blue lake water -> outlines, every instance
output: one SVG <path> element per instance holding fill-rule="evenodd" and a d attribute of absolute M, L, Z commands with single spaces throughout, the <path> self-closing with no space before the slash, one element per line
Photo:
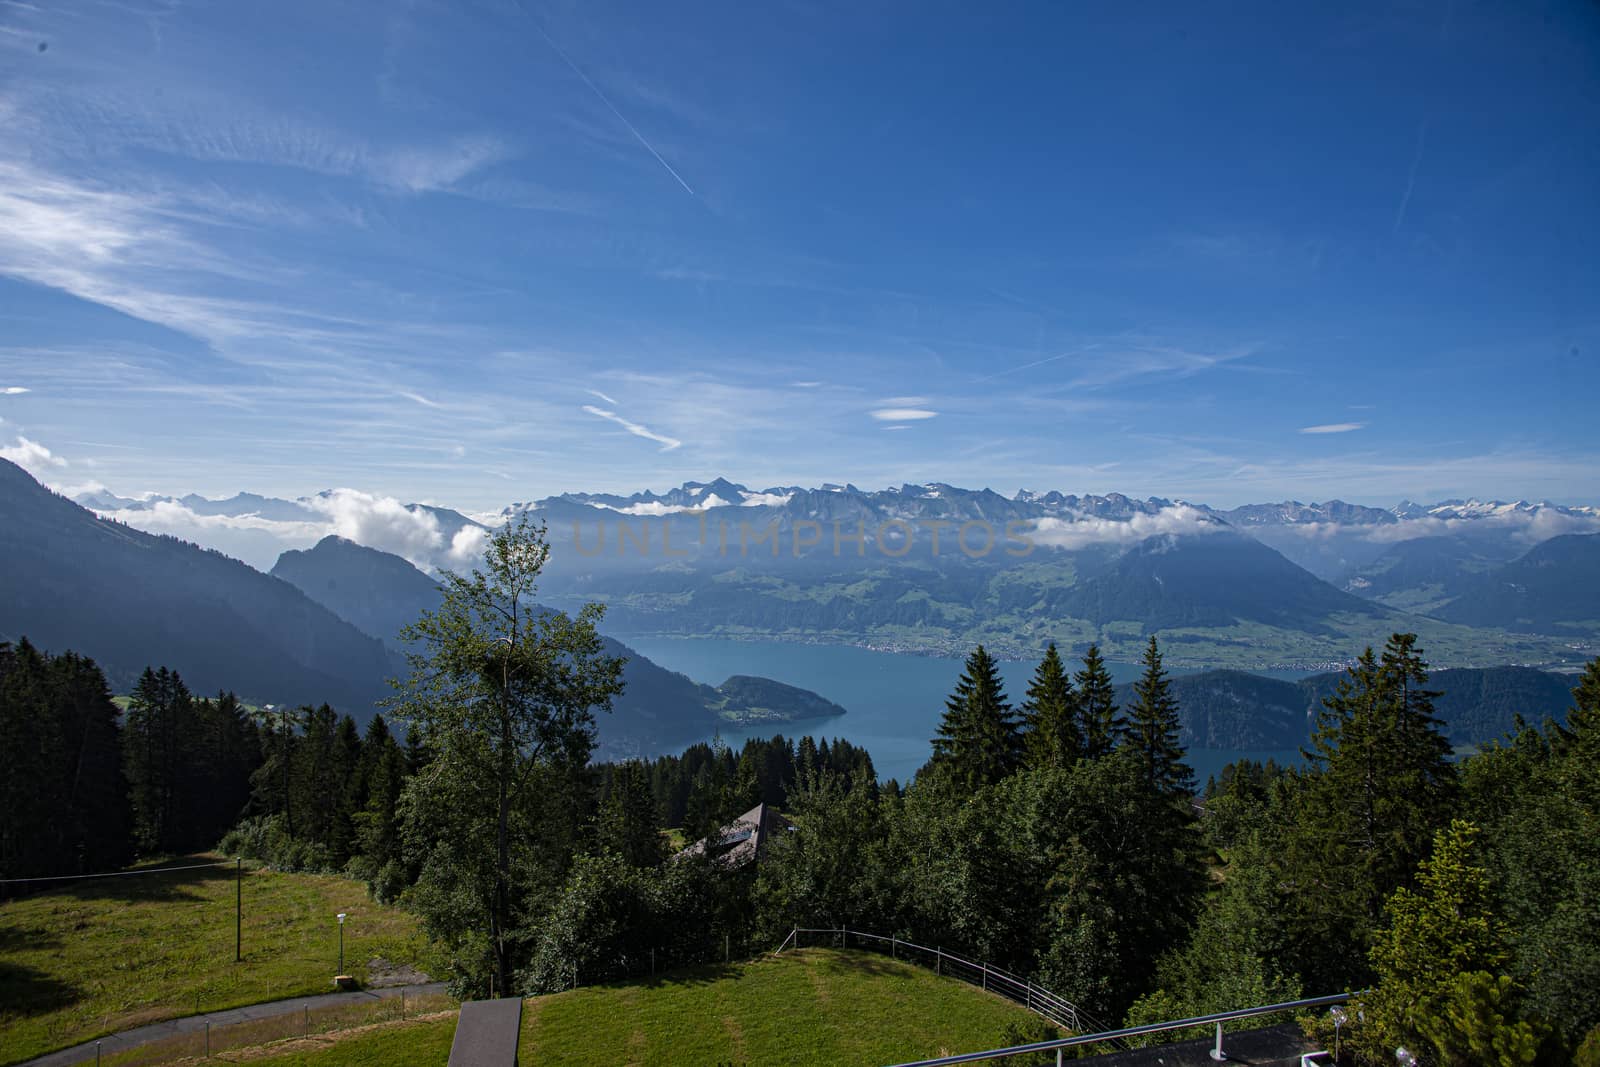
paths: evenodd
<path fill-rule="evenodd" d="M 617 634 L 617 638 L 664 667 L 713 686 L 736 674 L 758 675 L 814 691 L 847 709 L 845 716 L 798 721 L 790 724 L 722 729 L 721 738 L 737 751 L 747 738 L 773 735 L 842 737 L 870 751 L 880 777 L 906 782 L 931 755 L 931 741 L 944 708 L 944 701 L 961 674 L 963 659 L 870 650 L 851 646 L 701 638 L 633 637 Z M 1200 783 L 1230 761 L 1242 758 L 1298 762 L 1298 751 L 1256 751 L 1191 749 L 1188 760 Z M 1012 703 L 1020 703 L 1036 663 L 1006 660 L 999 667 Z M 1132 681 L 1141 672 L 1137 664 L 1107 663 L 1115 682 Z M 1299 677 L 1279 672 L 1274 677 Z"/>

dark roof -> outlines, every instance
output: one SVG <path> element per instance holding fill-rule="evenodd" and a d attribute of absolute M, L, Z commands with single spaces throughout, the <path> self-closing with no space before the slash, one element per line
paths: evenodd
<path fill-rule="evenodd" d="M 793 823 L 775 809 L 763 803 L 747 811 L 712 835 L 693 843 L 679 853 L 679 855 L 699 855 L 708 853 L 719 861 L 730 867 L 741 867 L 753 861 L 760 862 L 770 840 L 795 828 Z"/>

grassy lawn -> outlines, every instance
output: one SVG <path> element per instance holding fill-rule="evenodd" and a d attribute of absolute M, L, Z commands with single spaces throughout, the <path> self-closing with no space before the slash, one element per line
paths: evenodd
<path fill-rule="evenodd" d="M 519 1062 L 539 1065 L 702 1064 L 880 1064 L 996 1046 L 1009 1023 L 1028 1024 L 1035 1018 L 1018 1006 L 966 984 L 867 952 L 809 949 L 741 964 L 690 969 L 649 983 L 588 988 L 526 1001 Z M 265 1058 L 274 1067 L 327 1067 L 391 1063 L 444 1064 L 453 1035 L 454 1018 L 365 1031 L 320 1048 L 298 1048 Z"/>
<path fill-rule="evenodd" d="M 343 878 L 246 870 L 243 885 L 243 963 L 235 963 L 235 890 L 233 869 L 222 867 L 145 876 L 91 880 L 0 904 L 0 1065 L 112 1032 L 198 1012 L 330 990 L 338 959 L 337 912 L 348 912 L 345 947 L 346 970 L 365 982 L 372 957 L 426 967 L 425 942 L 412 915 L 370 902 L 363 884 Z M 203 858 L 167 860 L 158 866 L 180 866 Z"/>

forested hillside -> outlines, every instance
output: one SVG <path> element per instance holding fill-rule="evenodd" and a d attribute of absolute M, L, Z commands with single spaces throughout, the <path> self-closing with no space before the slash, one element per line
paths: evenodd
<path fill-rule="evenodd" d="M 1600 534 L 1558 536 L 1538 545 L 1519 558 L 1462 584 L 1460 596 L 1432 612 L 1439 618 L 1466 625 L 1496 626 L 1515 631 L 1580 635 L 1600 632 L 1600 540 Z"/>
<path fill-rule="evenodd" d="M 656 752 L 703 737 L 725 723 L 777 722 L 844 714 L 845 709 L 809 691 L 762 678 L 737 676 L 716 687 L 700 684 L 677 672 L 668 671 L 611 637 L 601 637 L 607 655 L 623 658 L 623 691 L 614 698 L 612 709 L 598 724 L 599 752 L 612 758 Z M 402 652 L 408 647 L 400 632 L 418 620 L 424 611 L 437 611 L 443 593 L 440 584 L 402 558 L 331 536 L 309 550 L 285 552 L 271 571 L 344 619 Z"/>
<path fill-rule="evenodd" d="M 1345 678 L 1343 673 L 1320 674 L 1292 681 L 1237 671 L 1205 671 L 1175 678 L 1171 686 L 1182 708 L 1182 739 L 1187 747 L 1231 749 L 1294 749 L 1306 743 L 1317 712 Z M 1573 676 L 1519 667 L 1451 668 L 1432 672 L 1430 685 L 1439 692 L 1434 704 L 1443 731 L 1454 745 L 1473 745 L 1495 740 L 1514 731 L 1518 717 L 1535 724 L 1564 712 Z M 1117 687 L 1119 700 L 1131 701 L 1134 690 L 1130 684 Z"/>

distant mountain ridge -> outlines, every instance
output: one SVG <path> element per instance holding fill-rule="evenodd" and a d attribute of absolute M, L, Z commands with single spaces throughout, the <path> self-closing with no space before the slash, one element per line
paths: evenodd
<path fill-rule="evenodd" d="M 499 518 L 525 513 L 546 525 L 554 552 L 543 585 L 548 602 L 569 609 L 591 599 L 608 604 L 608 623 L 617 633 L 781 638 L 953 653 L 982 640 L 1001 654 L 1030 656 L 1051 639 L 1076 648 L 1098 640 L 1111 656 L 1135 657 L 1137 639 L 1158 631 L 1185 665 L 1259 668 L 1340 663 L 1389 628 L 1416 631 L 1445 663 L 1571 664 L 1600 629 L 1486 608 L 1471 617 L 1448 605 L 1485 574 L 1552 536 L 1600 531 L 1600 508 L 1542 503 L 1456 500 L 1382 508 L 1331 501 L 1254 504 L 1225 509 L 1170 499 L 1023 490 L 1011 495 L 932 482 L 867 491 L 853 485 L 749 487 L 720 476 L 659 492 L 568 493 L 510 505 Z M 402 513 L 426 519 L 427 551 L 407 548 L 409 531 L 372 525 L 375 546 L 403 553 L 423 566 L 470 566 L 471 537 L 458 547 L 435 531 L 483 532 L 460 512 L 414 506 Z M 169 507 L 195 513 L 249 511 L 248 529 L 230 529 L 231 545 L 262 536 L 273 508 L 333 509 L 334 498 L 327 492 L 292 503 L 241 494 L 224 501 L 179 500 Z M 369 528 L 353 520 L 337 527 L 361 538 Z M 131 522 L 150 512 L 119 510 Z M 400 505 L 381 501 L 391 517 Z"/>

